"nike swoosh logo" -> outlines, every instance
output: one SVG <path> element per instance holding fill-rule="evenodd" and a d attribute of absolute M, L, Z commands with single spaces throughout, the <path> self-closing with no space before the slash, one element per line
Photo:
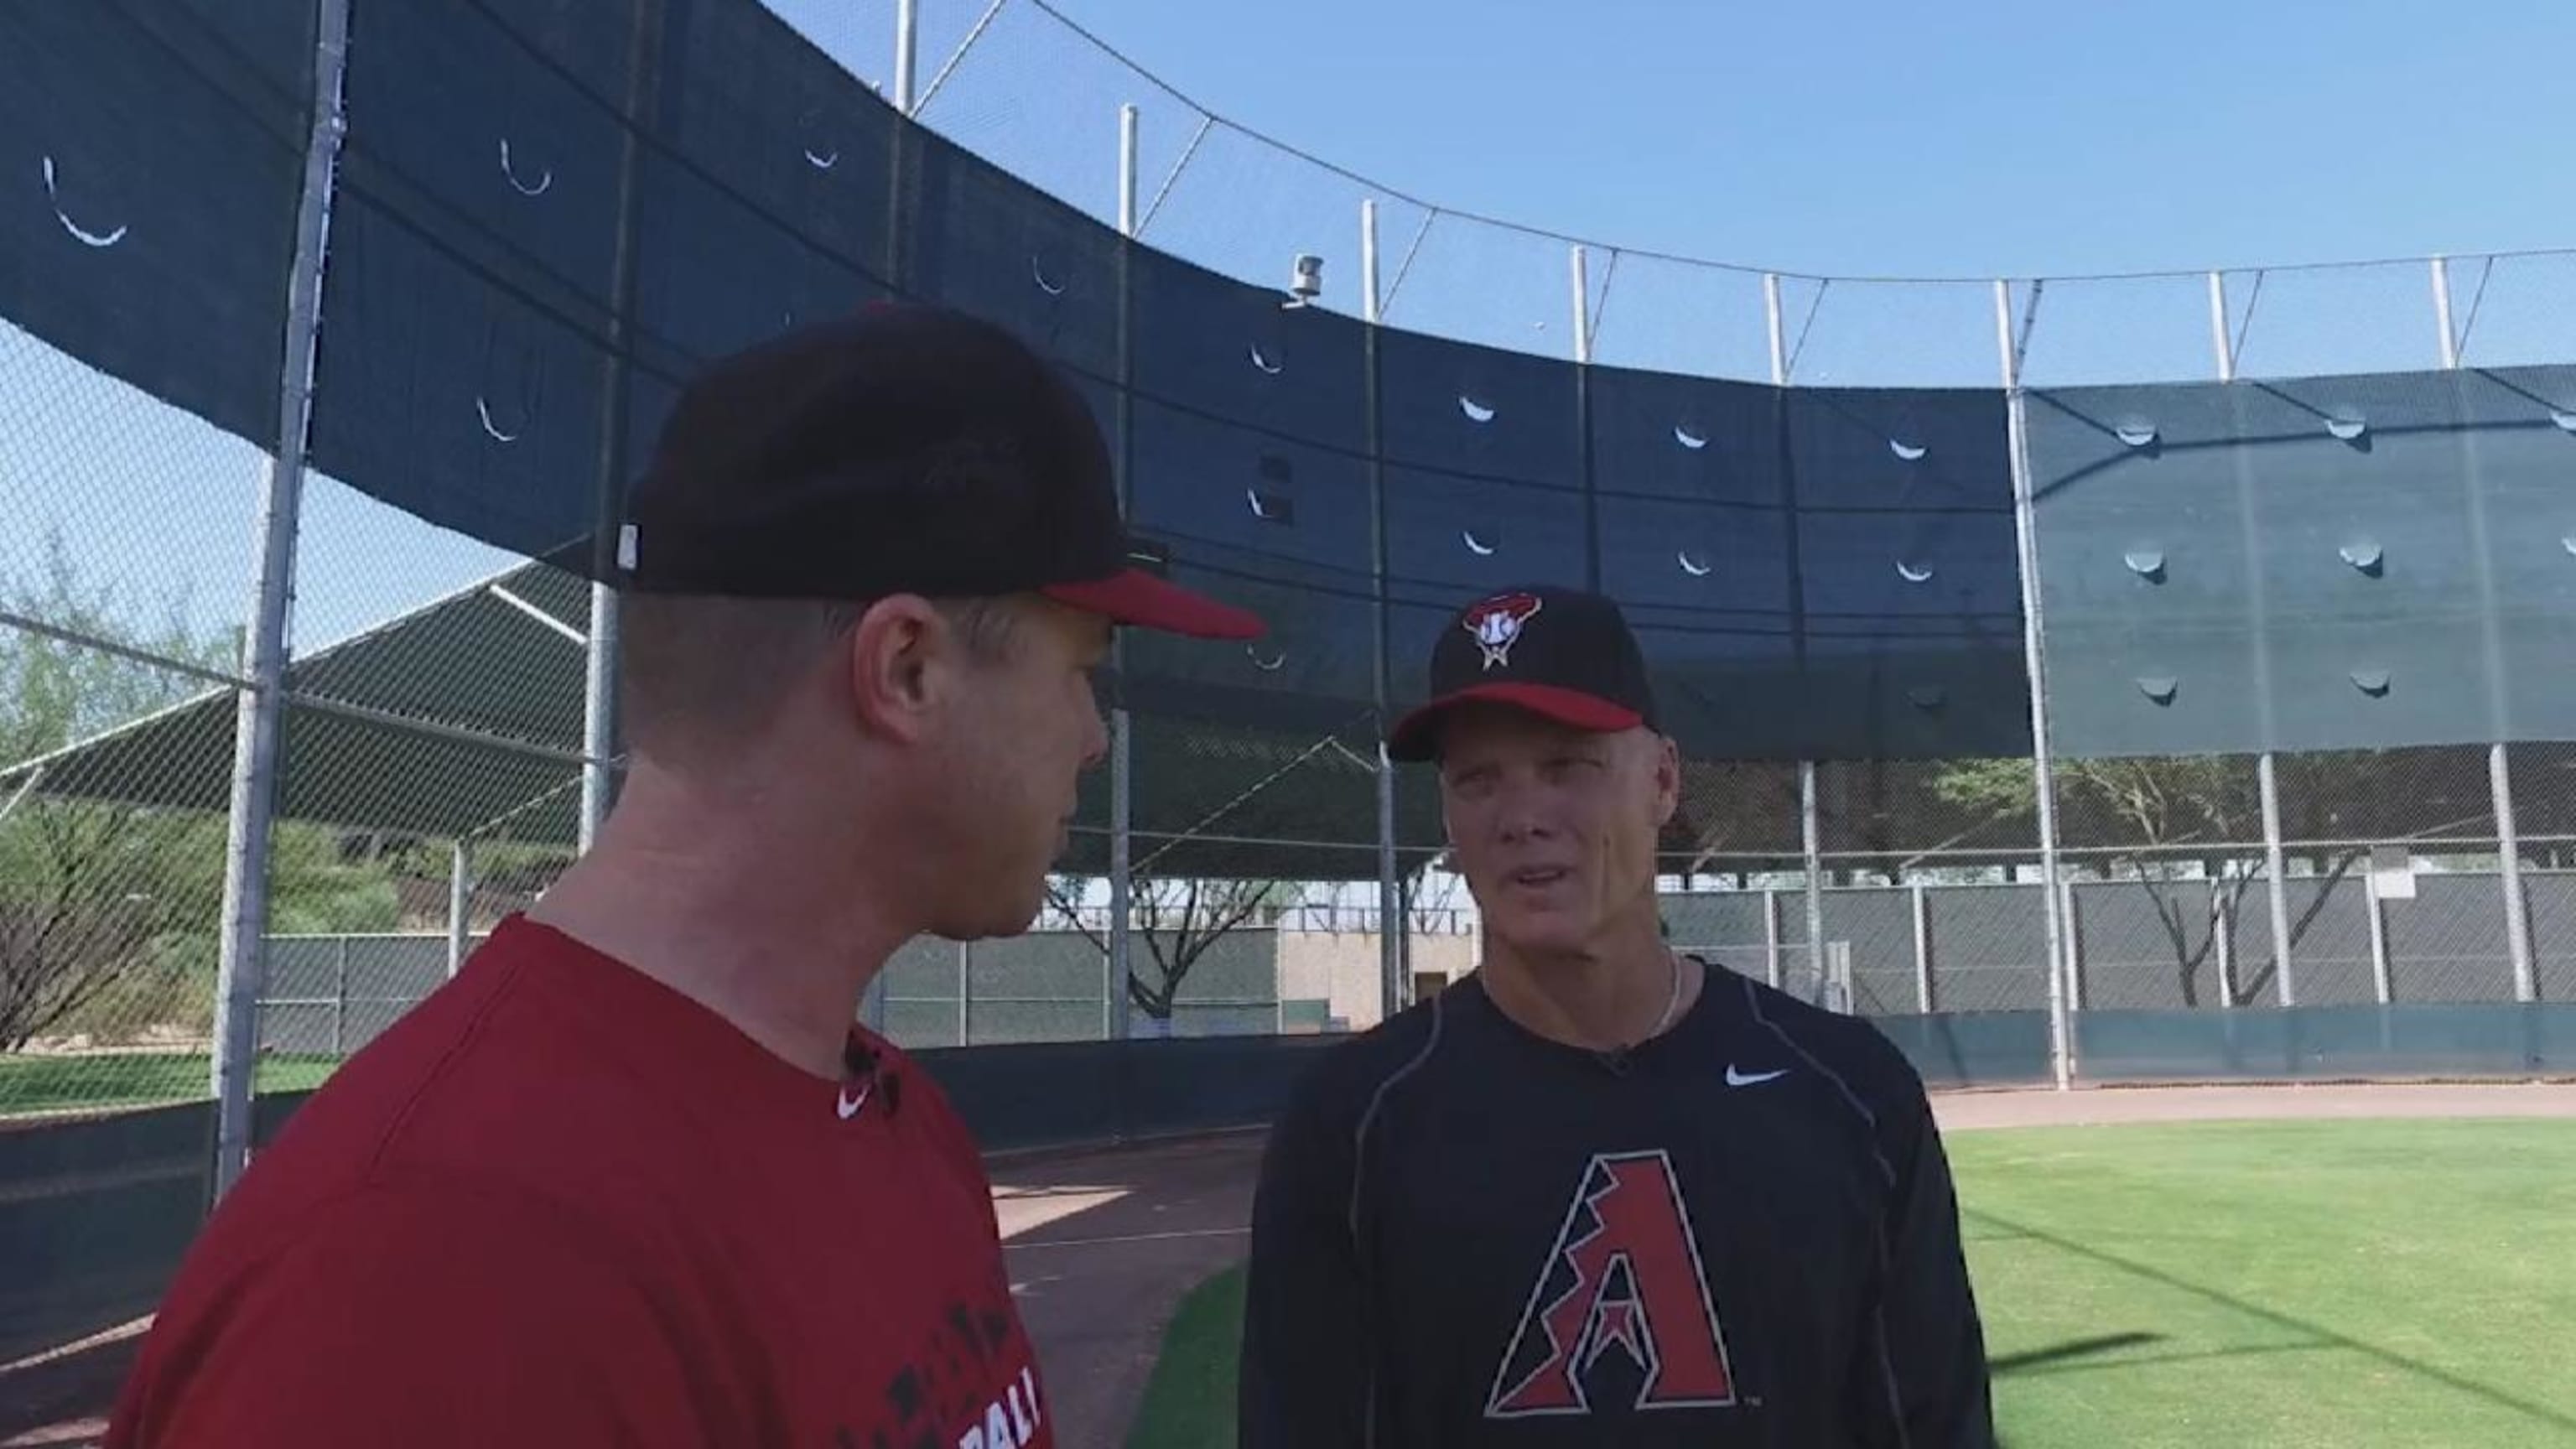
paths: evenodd
<path fill-rule="evenodd" d="M 855 1097 L 845 1087 L 841 1092 L 838 1099 L 837 1109 L 840 1119 L 847 1120 L 856 1115 L 862 1108 L 870 1095 L 872 1084 L 861 1086 Z"/>
<path fill-rule="evenodd" d="M 1786 1075 L 1786 1069 L 1776 1069 L 1766 1072 L 1749 1074 L 1743 1072 L 1730 1063 L 1726 1069 L 1725 1080 L 1730 1087 L 1742 1087 L 1761 1084 Z"/>

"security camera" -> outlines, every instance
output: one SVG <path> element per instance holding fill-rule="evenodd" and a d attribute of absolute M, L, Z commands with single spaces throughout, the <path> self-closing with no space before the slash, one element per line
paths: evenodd
<path fill-rule="evenodd" d="M 1319 256 L 1301 253 L 1294 257 L 1289 288 L 1292 300 L 1290 305 L 1302 306 L 1320 295 L 1323 289 L 1323 259 Z"/>

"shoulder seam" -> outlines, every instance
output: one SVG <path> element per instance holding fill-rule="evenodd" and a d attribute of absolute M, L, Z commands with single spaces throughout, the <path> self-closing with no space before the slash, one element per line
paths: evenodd
<path fill-rule="evenodd" d="M 1880 1123 L 1877 1115 L 1843 1076 L 1828 1065 L 1765 1012 L 1749 978 L 1743 978 L 1745 1001 L 1754 1019 L 1833 1086 L 1837 1092 L 1865 1126 L 1872 1159 L 1884 1183 L 1891 1188 L 1897 1184 L 1898 1176 L 1880 1141 Z"/>
<path fill-rule="evenodd" d="M 1430 1024 L 1423 1042 L 1412 1055 L 1386 1075 L 1373 1091 L 1359 1118 L 1353 1134 L 1352 1180 L 1346 1215 L 1355 1243 L 1358 1236 L 1365 1170 L 1366 1141 L 1386 1099 L 1395 1087 L 1425 1064 L 1439 1045 L 1445 1021 L 1445 1004 L 1436 993 L 1430 1003 Z"/>

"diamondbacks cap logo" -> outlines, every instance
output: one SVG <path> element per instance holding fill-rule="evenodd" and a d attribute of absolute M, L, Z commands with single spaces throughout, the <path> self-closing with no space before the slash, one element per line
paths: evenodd
<path fill-rule="evenodd" d="M 1462 627 L 1478 642 L 1482 655 L 1482 668 L 1486 670 L 1508 663 L 1509 651 L 1519 639 L 1528 621 L 1542 609 L 1543 601 L 1535 595 L 1527 593 L 1510 593 L 1486 599 L 1468 609 L 1462 619 Z"/>
<path fill-rule="evenodd" d="M 1490 1419 L 1590 1414 L 1625 1388 L 1636 1411 L 1731 1407 L 1739 1398 L 1699 1249 L 1667 1153 L 1596 1154 L 1587 1168 L 1501 1364 L 1483 1414 Z"/>

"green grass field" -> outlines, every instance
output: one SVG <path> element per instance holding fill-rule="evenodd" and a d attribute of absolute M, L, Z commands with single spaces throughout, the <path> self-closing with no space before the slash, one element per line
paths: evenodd
<path fill-rule="evenodd" d="M 1994 1360 L 2000 1434 L 2009 1449 L 2063 1449 L 2116 1443 L 2127 1449 L 2523 1449 L 2576 1444 L 2576 1382 L 2566 1332 L 2576 1317 L 2576 1121 L 2366 1121 L 2044 1128 L 1953 1134 L 1968 1250 Z M 1192 1294 L 1173 1324 L 1130 1446 L 1232 1445 L 1233 1362 L 1241 1296 L 1240 1272 L 1227 1272 Z"/>
<path fill-rule="evenodd" d="M 114 1053 L 70 1056 L 0 1055 L 0 1117 L 153 1105 L 211 1097 L 210 1057 L 202 1053 Z M 338 1063 L 332 1058 L 271 1057 L 262 1059 L 257 1081 L 260 1093 L 304 1091 L 320 1085 Z"/>

